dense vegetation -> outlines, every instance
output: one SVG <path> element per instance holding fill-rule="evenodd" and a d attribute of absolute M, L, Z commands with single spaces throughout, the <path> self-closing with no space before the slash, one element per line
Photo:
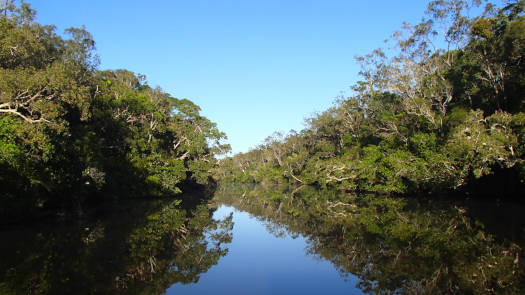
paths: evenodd
<path fill-rule="evenodd" d="M 210 170 L 216 163 L 215 156 L 230 149 L 220 141 L 226 136 L 217 129 L 215 124 L 199 114 L 200 108 L 187 99 L 177 99 L 157 88 L 150 87 L 145 81 L 145 77 L 126 70 L 97 70 L 98 61 L 92 36 L 83 28 L 66 29 L 67 38 L 57 35 L 54 27 L 34 22 L 35 13 L 28 4 L 14 5 L 14 1 L 3 1 L 0 10 L 0 187 L 0 216 L 8 220 L 39 212 L 60 209 L 62 213 L 81 208 L 82 204 L 95 198 L 174 195 L 179 192 L 184 183 L 206 184 L 210 177 Z"/>
<path fill-rule="evenodd" d="M 467 13 L 480 10 L 480 1 L 431 1 L 422 22 L 414 26 L 406 25 L 404 31 L 393 33 L 391 49 L 375 51 L 357 59 L 362 63 L 361 81 L 352 87 L 353 96 L 339 99 L 333 107 L 307 120 L 307 127 L 299 132 L 291 131 L 287 136 L 277 133 L 253 150 L 223 160 L 217 174 L 223 181 L 305 184 L 336 188 L 340 190 L 394 194 L 440 192 L 463 189 L 475 193 L 497 189 L 501 194 L 525 195 L 525 132 L 525 61 L 525 32 L 524 1 L 507 1 L 504 6 L 487 4 L 483 13 L 471 18 Z M 486 186 L 480 185 L 480 178 Z"/>
<path fill-rule="evenodd" d="M 339 99 L 331 108 L 307 120 L 304 131 L 273 135 L 254 150 L 218 161 L 215 157 L 229 150 L 215 124 L 199 114 L 200 108 L 187 99 L 178 99 L 158 88 L 149 87 L 144 76 L 125 70 L 99 70 L 93 37 L 83 28 L 66 29 L 67 38 L 56 33 L 54 27 L 34 22 L 35 13 L 27 3 L 8 0 L 0 3 L 0 209 L 0 223 L 16 222 L 28 216 L 82 214 L 75 224 L 52 221 L 51 226 L 10 227 L 2 232 L 7 243 L 0 244 L 0 252 L 9 254 L 0 263 L 0 293 L 7 294 L 131 293 L 136 294 L 163 293 L 171 284 L 195 282 L 228 251 L 223 244 L 231 242 L 232 219 L 214 220 L 202 194 L 182 194 L 176 199 L 135 200 L 128 202 L 105 202 L 104 206 L 85 206 L 123 198 L 174 196 L 194 184 L 214 183 L 211 173 L 224 182 L 291 184 L 283 186 L 221 186 L 215 194 L 216 202 L 230 204 L 283 227 L 273 228 L 278 235 L 284 230 L 307 237 L 310 253 L 331 261 L 343 275 L 352 274 L 359 279 L 358 285 L 364 292 L 384 294 L 520 294 L 525 288 L 523 223 L 511 225 L 520 233 L 507 235 L 470 216 L 472 208 L 434 198 L 404 198 L 400 195 L 457 192 L 525 196 L 525 28 L 525 0 L 506 1 L 504 5 L 487 4 L 484 10 L 471 18 L 468 14 L 481 10 L 481 1 L 445 0 L 431 1 L 424 21 L 392 35 L 392 48 L 377 50 L 360 58 L 362 80 L 352 87 L 352 96 Z"/>
<path fill-rule="evenodd" d="M 333 107 L 306 120 L 306 129 L 285 134 L 276 133 L 255 149 L 222 160 L 215 174 L 224 182 L 264 184 L 244 189 L 224 184 L 216 194 L 216 198 L 261 218 L 281 225 L 276 234 L 286 231 L 307 237 L 311 254 L 330 260 L 344 275 L 350 274 L 359 278 L 358 286 L 367 293 L 380 294 L 522 294 L 524 289 L 523 224 L 502 223 L 517 231 L 505 236 L 505 229 L 491 227 L 490 222 L 473 218 L 475 208 L 457 203 L 468 195 L 487 195 L 492 201 L 489 216 L 496 217 L 494 200 L 506 195 L 521 198 L 525 195 L 525 65 L 525 0 L 505 1 L 504 5 L 487 4 L 482 10 L 480 1 L 430 1 L 424 20 L 415 26 L 406 25 L 403 32 L 394 32 L 388 49 L 378 49 L 358 59 L 362 64 L 361 81 L 352 87 L 352 96 L 339 98 Z M 440 198 L 451 192 L 460 197 L 456 201 Z M 427 196 L 422 198 L 411 198 L 406 195 Z M 477 11 L 482 11 L 474 17 L 468 15 Z"/>
<path fill-rule="evenodd" d="M 525 262 L 523 258 L 523 220 L 521 216 L 522 206 L 513 212 L 517 219 L 505 218 L 499 221 L 502 227 L 494 227 L 487 219 L 500 210 L 508 217 L 511 210 L 503 206 L 499 208 L 492 203 L 485 205 L 472 202 L 444 202 L 434 199 L 398 198 L 351 194 L 334 190 L 319 190 L 310 185 L 291 190 L 291 186 L 235 185 L 219 186 L 214 199 L 256 216 L 259 220 L 267 221 L 268 229 L 276 235 L 304 236 L 307 240 L 307 253 L 330 261 L 342 275 L 357 278 L 357 285 L 365 294 L 522 294 L 525 287 Z M 473 213 L 484 210 L 490 214 Z"/>

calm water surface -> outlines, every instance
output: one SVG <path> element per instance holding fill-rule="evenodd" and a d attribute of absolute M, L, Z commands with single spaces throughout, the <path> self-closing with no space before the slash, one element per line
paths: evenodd
<path fill-rule="evenodd" d="M 302 235 L 292 236 L 279 226 L 252 216 L 248 213 L 236 210 L 232 207 L 223 205 L 215 212 L 214 217 L 219 220 L 233 213 L 233 240 L 229 247 L 228 255 L 220 260 L 219 264 L 203 274 L 197 284 L 175 284 L 167 290 L 167 294 L 313 294 L 321 294 L 329 290 L 329 294 L 363 294 L 360 290 L 355 287 L 357 281 L 353 276 L 343 277 L 333 266 L 330 262 L 307 254 L 307 242 Z"/>
<path fill-rule="evenodd" d="M 306 188 L 294 191 L 287 188 L 266 187 L 220 186 L 211 201 L 196 205 L 183 204 L 176 200 L 150 200 L 121 202 L 106 206 L 75 220 L 47 221 L 34 224 L 3 226 L 0 230 L 0 294 L 321 294 L 525 294 L 525 265 L 523 255 L 525 228 L 525 220 L 522 216 L 523 206 L 494 201 L 471 203 L 428 200 L 424 202 L 412 200 L 343 195 Z"/>

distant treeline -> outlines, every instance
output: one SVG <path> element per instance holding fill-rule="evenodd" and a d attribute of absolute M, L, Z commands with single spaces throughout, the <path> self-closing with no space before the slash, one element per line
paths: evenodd
<path fill-rule="evenodd" d="M 217 163 L 214 156 L 229 150 L 229 146 L 221 144 L 226 135 L 219 131 L 215 124 L 199 114 L 200 108 L 189 100 L 173 98 L 159 88 L 152 88 L 145 81 L 145 77 L 126 70 L 105 71 L 97 70 L 98 58 L 94 51 L 95 43 L 91 35 L 84 28 L 71 28 L 65 31 L 69 38 L 64 38 L 55 33 L 55 27 L 34 22 L 35 11 L 22 1 L 19 6 L 13 1 L 3 1 L 0 10 L 0 217 L 9 219 L 60 208 L 60 212 L 66 213 L 88 201 L 101 198 L 174 195 L 178 193 L 184 183 L 206 184 L 210 177 L 210 169 Z"/>
<path fill-rule="evenodd" d="M 299 132 L 292 131 L 287 135 L 277 133 L 253 150 L 223 160 L 216 175 L 224 181 L 305 184 L 336 188 L 345 191 L 359 191 L 395 194 L 440 192 L 464 189 L 476 194 L 487 188 L 509 195 L 524 195 L 525 167 L 525 102 L 525 34 L 524 1 L 507 1 L 502 5 L 488 3 L 483 9 L 477 1 L 431 1 L 422 22 L 414 26 L 406 25 L 402 31 L 393 33 L 389 48 L 385 50 L 378 49 L 367 55 L 358 58 L 362 65 L 361 80 L 352 87 L 352 96 L 340 98 L 333 107 L 307 120 L 307 127 Z M 467 16 L 474 11 L 483 11 L 474 17 Z"/>

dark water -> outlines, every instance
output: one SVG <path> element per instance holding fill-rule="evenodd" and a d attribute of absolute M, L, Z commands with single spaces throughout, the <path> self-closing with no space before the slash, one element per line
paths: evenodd
<path fill-rule="evenodd" d="M 227 254 L 227 245 L 231 240 L 232 223 L 230 218 L 215 220 L 207 205 L 200 205 L 190 209 L 184 209 L 174 201 L 132 201 L 120 203 L 114 208 L 75 221 L 34 224 L 30 226 L 11 227 L 0 232 L 0 294 L 161 294 L 174 283 L 193 283 L 198 281 L 201 274 L 206 272 Z"/>
<path fill-rule="evenodd" d="M 326 294 L 524 294 L 525 274 L 522 250 L 525 222 L 521 215 L 524 206 L 502 202 L 482 202 L 420 201 L 345 195 L 306 188 L 295 191 L 281 187 L 263 187 L 223 186 L 217 190 L 211 202 L 187 208 L 177 201 L 127 201 L 72 221 L 49 221 L 28 225 L 11 226 L 0 229 L 0 294 Z"/>

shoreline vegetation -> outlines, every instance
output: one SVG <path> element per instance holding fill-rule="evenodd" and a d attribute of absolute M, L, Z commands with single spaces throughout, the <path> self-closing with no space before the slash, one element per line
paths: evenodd
<path fill-rule="evenodd" d="M 519 196 L 525 195 L 524 133 L 525 127 L 525 64 L 522 60 L 525 46 L 524 1 L 510 1 L 501 7 L 488 3 L 483 9 L 477 1 L 431 1 L 422 22 L 394 33 L 387 49 L 379 49 L 357 58 L 362 64 L 361 80 L 352 87 L 352 96 L 338 98 L 333 107 L 306 120 L 307 127 L 299 132 L 276 133 L 255 149 L 219 160 L 215 157 L 229 152 L 225 134 L 217 129 L 216 124 L 199 114 L 200 108 L 189 100 L 175 98 L 158 87 L 149 87 L 144 76 L 125 70 L 99 70 L 94 38 L 83 28 L 67 28 L 64 37 L 56 34 L 54 26 L 34 22 L 35 13 L 26 2 L 5 1 L 1 8 L 0 25 L 0 182 L 3 187 L 0 200 L 1 222 L 11 222 L 51 212 L 61 215 L 81 211 L 84 204 L 122 198 L 175 196 L 186 186 L 223 182 L 254 183 L 279 183 L 333 188 L 347 192 L 360 192 L 393 195 L 422 195 L 441 194 Z M 467 16 L 473 10 L 481 12 L 476 16 Z"/>
<path fill-rule="evenodd" d="M 24 292 L 36 286 L 42 294 L 59 292 L 61 285 L 75 289 L 74 282 L 65 282 L 70 272 L 82 279 L 86 274 L 66 255 L 68 244 L 90 266 L 105 258 L 104 246 L 119 254 L 102 282 L 87 274 L 98 290 L 134 292 L 133 285 L 146 293 L 163 293 L 173 282 L 193 283 L 228 252 L 222 244 L 231 243 L 232 217 L 214 221 L 209 201 L 233 205 L 263 219 L 278 223 L 284 230 L 309 238 L 309 252 L 330 261 L 344 275 L 355 274 L 363 292 L 421 294 L 520 294 L 525 288 L 524 233 L 523 223 L 511 224 L 515 231 L 507 236 L 475 216 L 476 207 L 443 201 L 443 195 L 459 200 L 484 198 L 495 203 L 504 198 L 522 203 L 525 195 L 525 0 L 506 1 L 503 5 L 459 0 L 431 1 L 422 22 L 394 33 L 388 47 L 357 58 L 362 65 L 361 80 L 351 87 L 352 95 L 338 99 L 333 107 L 306 120 L 307 128 L 286 134 L 276 133 L 248 152 L 220 158 L 231 150 L 224 133 L 199 113 L 200 108 L 189 100 L 174 98 L 160 88 L 148 86 L 145 76 L 125 70 L 99 70 L 94 38 L 83 28 L 69 28 L 63 37 L 55 32 L 55 27 L 34 22 L 35 13 L 26 2 L 9 0 L 0 3 L 0 226 L 18 234 L 16 225 L 44 218 L 77 218 L 78 223 L 60 222 L 60 232 L 47 229 L 24 238 L 15 246 L 4 245 L 5 252 L 22 253 L 6 263 L 0 289 Z M 45 271 L 58 261 L 71 267 L 57 275 Z M 106 224 L 97 219 L 97 210 L 114 210 Z M 188 257 L 201 266 L 195 270 Z M 124 232 L 113 222 L 124 224 Z"/>
<path fill-rule="evenodd" d="M 361 80 L 351 87 L 352 96 L 338 98 L 333 107 L 306 120 L 306 128 L 298 132 L 293 130 L 286 134 L 276 133 L 252 150 L 221 160 L 215 176 L 223 182 L 311 185 L 349 192 L 368 192 L 391 195 L 419 195 L 430 198 L 432 194 L 455 193 L 474 196 L 495 195 L 522 198 L 525 194 L 525 112 L 524 94 L 525 90 L 525 32 L 524 1 L 508 1 L 501 8 L 489 3 L 483 8 L 478 1 L 431 1 L 421 23 L 414 25 L 405 24 L 404 29 L 393 34 L 388 47 L 357 58 L 362 65 Z M 467 16 L 473 11 L 482 11 L 478 16 Z"/>
<path fill-rule="evenodd" d="M 229 151 L 230 147 L 222 142 L 226 137 L 215 124 L 199 114 L 200 108 L 189 100 L 175 98 L 158 87 L 149 87 L 144 76 L 125 70 L 99 70 L 94 38 L 83 28 L 70 28 L 65 31 L 66 38 L 58 35 L 53 25 L 44 25 L 34 22 L 35 13 L 25 1 L 16 6 L 14 1 L 3 1 L 0 10 L 0 186 L 0 223 L 13 222 L 51 213 L 60 215 L 81 214 L 83 205 L 125 198 L 174 196 L 193 184 L 206 185 L 212 182 L 209 171 L 217 163 L 215 156 Z"/>
<path fill-rule="evenodd" d="M 361 81 L 352 86 L 352 96 L 339 98 L 333 107 L 306 120 L 306 128 L 298 132 L 276 133 L 252 150 L 221 160 L 215 174 L 222 185 L 214 197 L 265 220 L 277 223 L 276 235 L 282 231 L 305 236 L 311 241 L 308 249 L 314 255 L 331 261 L 341 274 L 358 276 L 358 287 L 366 292 L 380 294 L 522 294 L 524 289 L 523 238 L 524 226 L 511 207 L 522 208 L 525 194 L 525 103 L 525 65 L 523 58 L 525 51 L 525 1 L 508 1 L 502 8 L 488 3 L 484 8 L 474 1 L 431 1 L 423 21 L 415 26 L 406 25 L 403 31 L 394 33 L 389 48 L 376 50 L 358 59 L 362 64 Z M 251 188 L 228 187 L 228 183 L 253 184 Z M 467 12 L 481 8 L 483 13 L 469 18 Z M 512 213 L 514 217 L 496 221 L 497 217 Z M 502 223 L 515 231 L 511 233 L 501 229 Z M 489 205 L 479 205 L 485 200 Z"/>

